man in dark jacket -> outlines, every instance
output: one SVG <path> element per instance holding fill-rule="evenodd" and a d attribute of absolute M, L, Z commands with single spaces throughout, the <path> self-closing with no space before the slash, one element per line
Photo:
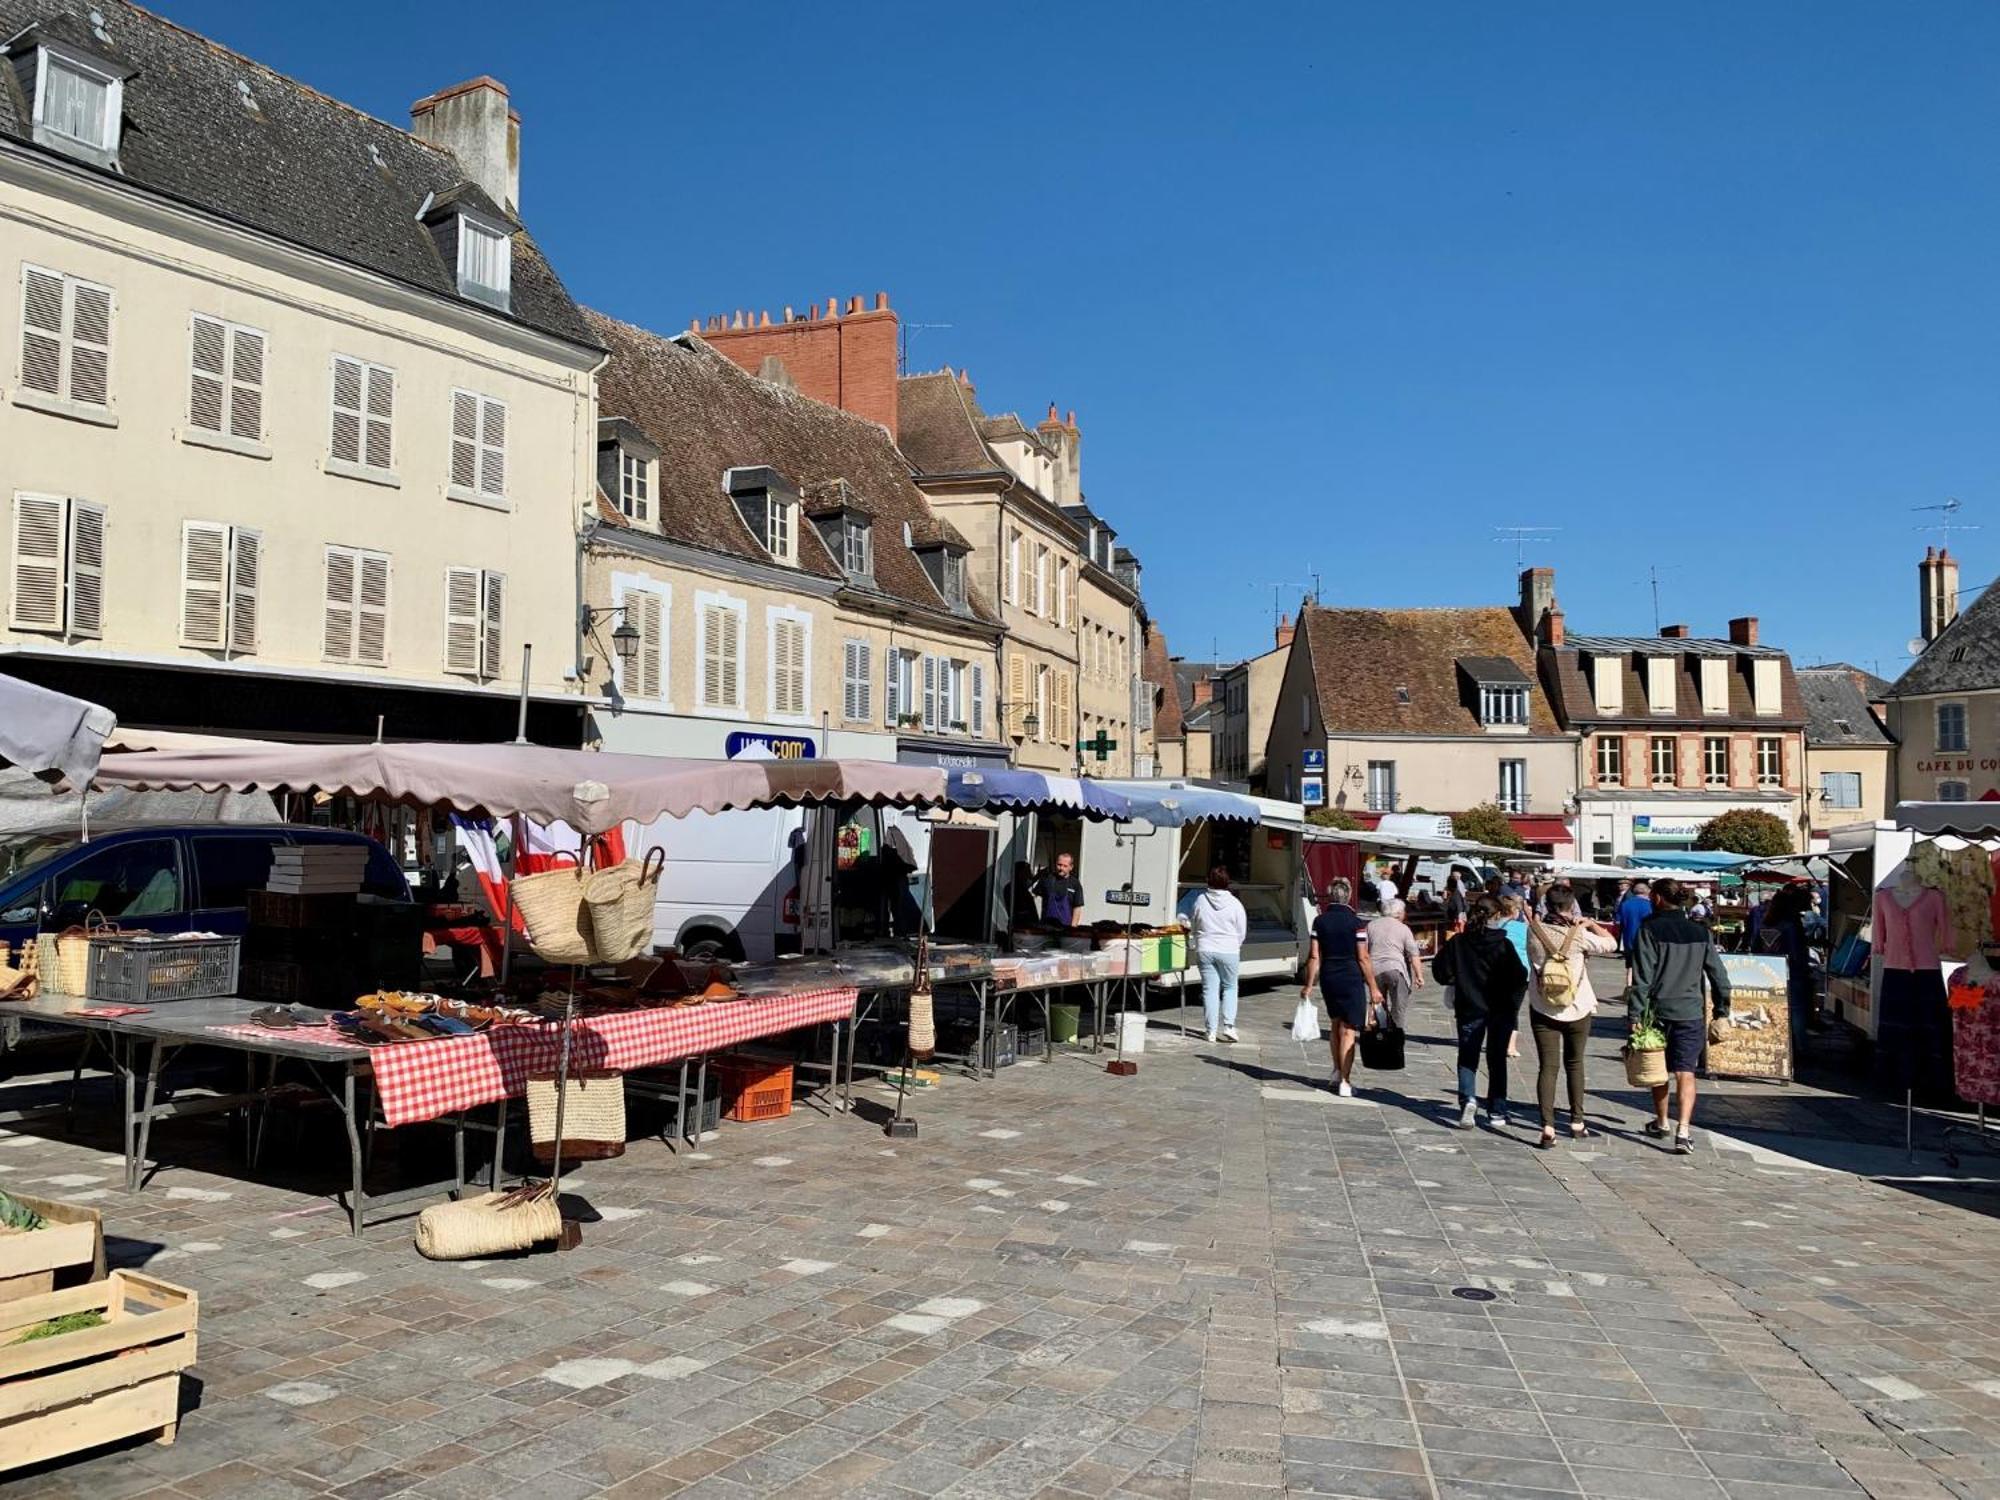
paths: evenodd
<path fill-rule="evenodd" d="M 1480 1112 L 1477 1106 L 1477 1069 L 1482 1051 L 1488 1064 L 1485 1122 L 1498 1128 L 1509 1125 L 1507 1098 L 1507 1050 L 1516 1029 L 1528 981 L 1528 971 L 1503 927 L 1504 911 L 1494 898 L 1483 893 L 1471 903 L 1468 928 L 1448 941 L 1433 967 L 1434 978 L 1450 987 L 1458 1040 L 1459 1127 L 1471 1130 Z"/>
<path fill-rule="evenodd" d="M 1635 1031 L 1647 1010 L 1665 1033 L 1669 1083 L 1652 1087 L 1655 1116 L 1644 1128 L 1647 1135 L 1661 1139 L 1669 1135 L 1669 1097 L 1678 1094 L 1678 1128 L 1673 1137 L 1676 1155 L 1692 1152 L 1691 1120 L 1696 1096 L 1696 1074 L 1707 1038 L 1704 981 L 1712 998 L 1714 1016 L 1720 1020 L 1729 1014 L 1731 984 L 1710 930 L 1688 917 L 1689 888 L 1670 878 L 1656 883 L 1651 896 L 1657 910 L 1639 926 L 1633 957 L 1634 982 L 1628 993 L 1628 1018 Z"/>

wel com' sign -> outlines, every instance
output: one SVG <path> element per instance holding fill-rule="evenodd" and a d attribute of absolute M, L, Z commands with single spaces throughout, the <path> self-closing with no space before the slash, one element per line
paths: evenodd
<path fill-rule="evenodd" d="M 816 745 L 810 737 L 781 735 L 757 732 L 739 731 L 728 734 L 725 743 L 725 756 L 732 760 L 747 755 L 783 760 L 807 760 L 817 758 Z"/>

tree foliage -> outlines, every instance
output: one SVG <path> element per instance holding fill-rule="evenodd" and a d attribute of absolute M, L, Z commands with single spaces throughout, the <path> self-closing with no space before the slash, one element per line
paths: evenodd
<path fill-rule="evenodd" d="M 1506 814 L 1496 803 L 1479 804 L 1452 815 L 1452 830 L 1455 837 L 1497 847 L 1519 849 L 1524 847 L 1524 843 Z"/>
<path fill-rule="evenodd" d="M 1794 852 L 1793 839 L 1785 821 L 1770 812 L 1752 808 L 1738 808 L 1717 816 L 1703 825 L 1695 839 L 1695 849 L 1707 851 L 1722 851 L 1762 857 L 1776 857 Z"/>
<path fill-rule="evenodd" d="M 1317 807 L 1307 811 L 1306 820 L 1308 824 L 1345 831 L 1355 831 L 1361 827 L 1359 821 L 1345 809 L 1333 807 Z"/>

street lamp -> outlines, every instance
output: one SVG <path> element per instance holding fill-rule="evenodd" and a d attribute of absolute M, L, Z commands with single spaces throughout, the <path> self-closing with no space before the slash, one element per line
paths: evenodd
<path fill-rule="evenodd" d="M 610 638 L 613 653 L 621 666 L 629 668 L 636 659 L 643 639 L 642 634 L 631 622 L 625 605 L 611 606 L 587 606 L 582 607 L 582 632 L 586 638 L 593 636 L 599 623 L 604 619 L 616 617 L 619 622 L 612 631 Z"/>
<path fill-rule="evenodd" d="M 615 655 L 622 665 L 629 667 L 636 657 L 642 640 L 641 633 L 627 620 L 622 620 L 612 631 L 611 639 Z"/>
<path fill-rule="evenodd" d="M 1023 737 L 1031 739 L 1037 737 L 1041 726 L 1039 717 L 1031 706 L 1024 716 L 1021 722 Z"/>

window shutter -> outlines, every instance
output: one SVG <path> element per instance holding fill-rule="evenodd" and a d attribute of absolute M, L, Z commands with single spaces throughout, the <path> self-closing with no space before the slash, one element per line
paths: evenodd
<path fill-rule="evenodd" d="M 445 671 L 455 675 L 472 676 L 478 673 L 480 662 L 480 573 L 475 568 L 447 567 L 445 584 Z"/>
<path fill-rule="evenodd" d="M 1012 713 L 1011 726 L 1017 729 L 1021 718 L 1025 713 L 1029 696 L 1029 680 L 1025 658 L 1017 653 L 1009 655 L 1008 668 L 1008 699 Z"/>
<path fill-rule="evenodd" d="M 723 642 L 721 683 L 723 695 L 721 701 L 725 706 L 738 707 L 742 704 L 741 660 L 742 646 L 742 617 L 732 608 L 724 607 L 721 612 Z"/>
<path fill-rule="evenodd" d="M 633 670 L 635 695 L 650 699 L 663 698 L 663 610 L 661 596 L 648 592 L 635 592 L 625 595 L 629 618 L 636 613 L 637 619 L 632 622 L 641 635 Z"/>
<path fill-rule="evenodd" d="M 906 653 L 892 648 L 885 655 L 885 722 L 892 727 L 897 725 L 904 711 L 903 669 Z"/>
<path fill-rule="evenodd" d="M 264 364 L 265 340 L 261 333 L 241 328 L 232 330 L 229 411 L 229 429 L 232 436 L 252 442 L 262 437 L 262 388 Z"/>
<path fill-rule="evenodd" d="M 970 733 L 975 737 L 984 737 L 984 700 L 985 692 L 983 664 L 973 663 L 970 669 L 970 703 L 968 721 Z"/>
<path fill-rule="evenodd" d="M 323 631 L 323 654 L 327 660 L 339 662 L 350 661 L 354 658 L 356 557 L 350 549 L 329 547 L 326 552 L 326 566 Z"/>
<path fill-rule="evenodd" d="M 63 349 L 64 281 L 61 276 L 24 265 L 21 365 L 21 382 L 24 387 L 52 397 L 60 394 Z"/>
<path fill-rule="evenodd" d="M 221 322 L 198 315 L 192 319 L 191 334 L 189 421 L 193 428 L 219 433 L 223 429 L 227 375 L 226 367 L 227 329 Z"/>
<path fill-rule="evenodd" d="M 232 534 L 231 563 L 231 602 L 228 621 L 228 648 L 232 653 L 247 654 L 256 652 L 258 636 L 258 600 L 261 564 L 261 532 L 236 528 Z"/>
<path fill-rule="evenodd" d="M 72 280 L 69 284 L 71 302 L 68 397 L 77 402 L 100 406 L 108 404 L 108 367 L 111 332 L 112 298 L 108 289 Z"/>
<path fill-rule="evenodd" d="M 503 674 L 504 628 L 506 579 L 504 574 L 489 571 L 482 575 L 482 594 L 483 624 L 481 635 L 480 674 L 487 680 L 498 680 Z"/>
<path fill-rule="evenodd" d="M 925 652 L 924 661 L 924 728 L 935 730 L 938 725 L 938 658 Z"/>
<path fill-rule="evenodd" d="M 220 649 L 226 644 L 227 602 L 229 587 L 229 528 L 221 524 L 199 521 L 185 521 L 183 529 L 181 644 L 199 649 Z"/>
<path fill-rule="evenodd" d="M 1055 707 L 1056 729 L 1055 737 L 1059 743 L 1069 743 L 1073 737 L 1072 717 L 1073 713 L 1071 676 L 1067 671 L 1056 673 L 1055 686 Z"/>
<path fill-rule="evenodd" d="M 61 498 L 17 493 L 14 500 L 13 574 L 11 623 L 14 628 L 35 631 L 61 631 L 63 624 L 64 581 L 65 503 Z"/>
<path fill-rule="evenodd" d="M 498 498 L 505 494 L 505 453 L 507 410 L 505 403 L 485 398 L 481 403 L 482 422 L 478 488 L 483 495 Z"/>
<path fill-rule="evenodd" d="M 794 716 L 805 714 L 804 689 L 805 667 L 804 661 L 805 628 L 802 622 L 788 618 L 781 618 L 774 622 L 773 641 L 774 654 L 773 669 L 774 677 L 773 712 Z"/>
<path fill-rule="evenodd" d="M 703 665 L 702 702 L 704 707 L 719 707 L 723 705 L 722 685 L 723 677 L 722 666 L 723 634 L 721 617 L 723 612 L 718 605 L 710 604 L 702 606 L 702 653 Z"/>
<path fill-rule="evenodd" d="M 74 499 L 70 501 L 68 604 L 67 635 L 96 638 L 102 635 L 104 529 L 105 512 L 102 506 Z"/>
<path fill-rule="evenodd" d="M 363 664 L 382 665 L 387 663 L 387 613 L 389 602 L 389 559 L 381 554 L 361 553 L 359 557 L 355 635 L 356 639 L 355 656 Z"/>
<path fill-rule="evenodd" d="M 362 461 L 370 467 L 387 470 L 393 467 L 392 425 L 394 392 L 394 374 L 386 369 L 370 366 L 367 370 L 367 419 Z"/>
<path fill-rule="evenodd" d="M 342 462 L 359 463 L 362 457 L 361 414 L 365 378 L 364 367 L 357 361 L 336 355 L 333 364 L 332 424 L 330 446 L 331 457 Z"/>
<path fill-rule="evenodd" d="M 455 390 L 453 397 L 450 483 L 455 488 L 469 491 L 475 488 L 478 480 L 479 426 L 479 398 L 468 392 Z"/>
<path fill-rule="evenodd" d="M 859 659 L 862 648 L 861 643 L 851 640 L 843 642 L 843 719 L 848 722 L 855 722 L 863 718 L 865 712 L 861 700 L 861 671 Z"/>

